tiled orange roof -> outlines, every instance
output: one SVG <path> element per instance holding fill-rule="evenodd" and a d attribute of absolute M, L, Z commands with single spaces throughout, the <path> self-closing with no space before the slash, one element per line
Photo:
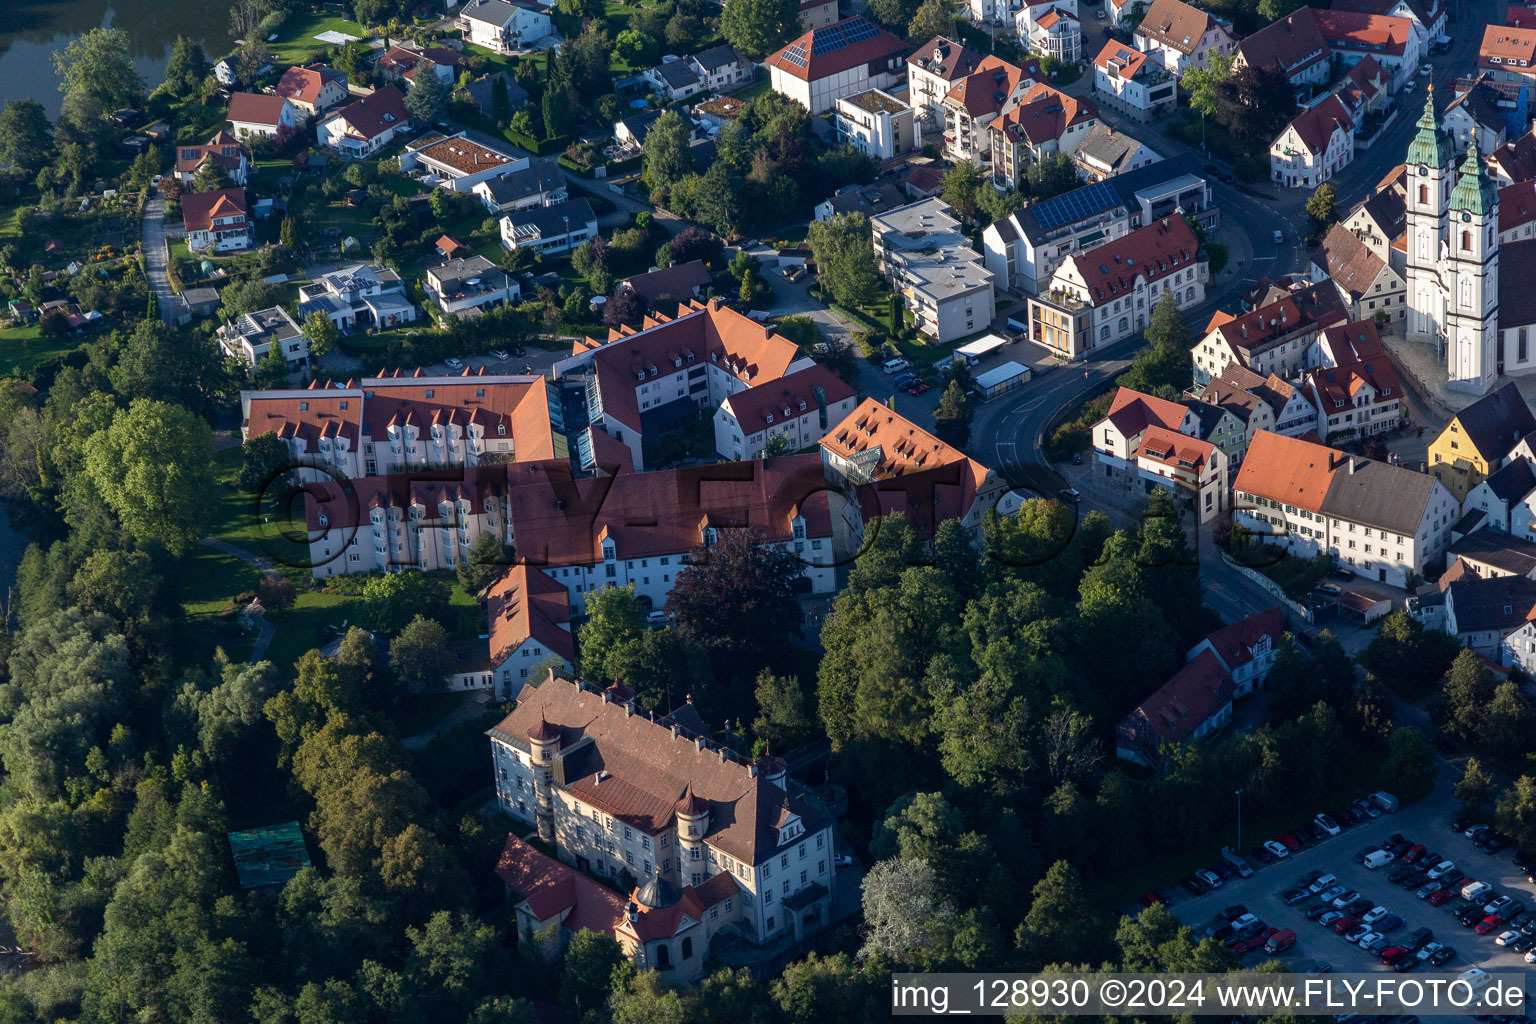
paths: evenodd
<path fill-rule="evenodd" d="M 624 914 L 624 902 L 619 895 L 603 885 L 535 849 L 514 835 L 509 834 L 496 870 L 498 877 L 527 904 L 532 915 L 540 922 L 561 918 L 561 927 L 571 933 L 588 930 L 612 937 Z"/>
<path fill-rule="evenodd" d="M 1291 121 L 1289 127 L 1294 129 L 1296 136 L 1312 155 L 1318 156 L 1326 151 L 1335 130 L 1341 130 L 1347 134 L 1353 130 L 1353 119 L 1340 99 L 1335 95 L 1304 111 Z"/>
<path fill-rule="evenodd" d="M 1036 84 L 1023 95 L 1019 106 L 992 121 L 990 127 L 1016 142 L 1022 138 L 1037 146 L 1049 140 L 1059 140 L 1070 128 L 1099 118 L 1099 109 L 1091 99 L 1071 96 L 1044 84 Z"/>
<path fill-rule="evenodd" d="M 1403 56 L 1412 30 L 1411 19 L 1339 10 L 1313 10 L 1313 17 L 1324 38 L 1333 49 L 1365 48 L 1395 56 Z"/>
<path fill-rule="evenodd" d="M 1260 430 L 1254 437 L 1247 450 L 1236 480 L 1233 485 L 1234 490 L 1302 508 L 1315 513 L 1320 511 L 1335 469 L 1345 455 L 1337 449 Z"/>
<path fill-rule="evenodd" d="M 490 629 L 490 657 L 492 665 L 499 665 L 527 639 L 535 639 L 547 649 L 571 662 L 575 659 L 574 639 L 569 627 L 569 595 L 566 587 L 538 569 L 522 564 L 511 567 L 487 592 L 487 610 Z"/>
<path fill-rule="evenodd" d="M 184 193 L 181 198 L 181 209 L 184 225 L 188 231 L 205 231 L 211 229 L 214 217 L 243 216 L 247 213 L 244 187 L 200 193 Z"/>
<path fill-rule="evenodd" d="M 1125 387 L 1119 387 L 1106 417 L 1124 437 L 1131 438 L 1140 435 L 1151 426 L 1159 426 L 1174 431 L 1178 431 L 1187 412 L 1184 406 L 1177 402 L 1171 401 Z"/>
<path fill-rule="evenodd" d="M 1137 451 L 1138 460 L 1144 458 L 1177 468 L 1190 469 L 1198 473 L 1203 472 L 1216 450 L 1215 444 L 1160 426 L 1149 426 Z"/>
<path fill-rule="evenodd" d="M 239 92 L 232 95 L 229 102 L 227 117 L 230 122 L 257 124 L 274 127 L 280 125 L 282 111 L 287 102 L 284 97 L 275 95 Z"/>
<path fill-rule="evenodd" d="M 810 30 L 764 60 L 767 65 L 793 77 L 810 82 L 817 81 L 863 65 L 877 64 L 905 51 L 906 45 L 901 39 L 856 15 L 830 25 Z"/>
<path fill-rule="evenodd" d="M 1531 68 L 1536 58 L 1536 29 L 1516 28 L 1507 26 L 1487 25 L 1484 30 L 1477 61 L 1478 68 L 1493 68 L 1502 70 Z"/>
<path fill-rule="evenodd" d="M 1110 38 L 1094 59 L 1094 64 L 1115 76 L 1126 79 L 1134 79 L 1145 65 L 1148 58 L 1146 54 L 1126 44 Z"/>
<path fill-rule="evenodd" d="M 1205 33 L 1217 24 L 1208 13 L 1180 0 L 1155 0 L 1148 9 L 1136 31 L 1187 56 L 1193 55 Z"/>
<path fill-rule="evenodd" d="M 854 396 L 857 392 L 824 366 L 816 363 L 808 368 L 729 396 L 726 400 L 745 434 L 754 433 L 818 407 L 817 392 L 818 388 L 828 408 Z"/>
<path fill-rule="evenodd" d="M 1037 65 L 1031 60 L 1028 67 L 1021 67 L 990 54 L 981 60 L 974 71 L 953 84 L 945 98 L 945 105 L 958 106 L 974 118 L 994 115 L 1004 107 L 1024 80 L 1037 80 L 1043 76 Z"/>
<path fill-rule="evenodd" d="M 1182 216 L 1170 216 L 1138 229 L 1098 247 L 1070 258 L 1088 288 L 1090 304 L 1096 306 L 1115 301 L 1135 291 L 1138 277 L 1150 283 L 1190 266 L 1198 260 L 1199 244 L 1187 222 Z"/>
<path fill-rule="evenodd" d="M 275 89 L 278 96 L 313 106 L 318 102 L 321 91 L 327 81 L 339 81 L 345 78 L 342 73 L 323 65 L 316 65 L 311 67 L 292 67 L 283 73 Z"/>

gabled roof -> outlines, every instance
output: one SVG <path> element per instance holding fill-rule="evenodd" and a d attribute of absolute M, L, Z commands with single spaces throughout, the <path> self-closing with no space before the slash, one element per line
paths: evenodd
<path fill-rule="evenodd" d="M 1079 143 L 1074 153 L 1074 159 L 1106 168 L 1112 173 L 1116 172 L 1135 158 L 1145 147 L 1139 139 L 1123 131 L 1117 131 L 1109 125 L 1101 122 L 1092 127 Z"/>
<path fill-rule="evenodd" d="M 1265 431 L 1258 431 L 1249 445 L 1233 487 L 1234 491 L 1260 496 L 1289 505 L 1294 505 L 1315 513 L 1321 510 L 1339 461 L 1345 457 L 1343 452 L 1326 446 Z"/>
<path fill-rule="evenodd" d="M 1435 477 L 1399 466 L 1347 455 L 1333 474 L 1321 510 L 1326 515 L 1412 537 L 1417 533 L 1437 481 Z"/>
<path fill-rule="evenodd" d="M 613 937 L 624 916 L 624 901 L 616 892 L 537 850 L 516 836 L 509 834 L 496 869 L 497 875 L 521 900 L 535 919 L 542 922 L 559 919 L 563 930 L 572 933 L 588 930 Z"/>
<path fill-rule="evenodd" d="M 200 193 L 184 193 L 181 198 L 181 209 L 184 225 L 188 231 L 202 231 L 211 229 L 214 218 L 234 216 L 246 217 L 247 213 L 245 189 L 241 186 L 229 189 Z"/>
<path fill-rule="evenodd" d="M 1191 470 L 1197 474 L 1202 473 L 1217 451 L 1216 446 L 1211 442 L 1183 434 L 1177 430 L 1158 426 L 1149 426 L 1136 453 L 1138 461 L 1144 459 L 1164 464 L 1177 469 Z"/>
<path fill-rule="evenodd" d="M 597 219 L 587 200 L 583 198 L 565 200 L 546 206 L 534 206 L 505 212 L 502 216 L 511 221 L 516 237 L 555 238 L 583 228 Z"/>
<path fill-rule="evenodd" d="M 1489 166 L 1496 169 L 1501 177 L 1513 182 L 1519 182 L 1536 179 L 1536 128 L 1506 142 L 1492 153 L 1488 159 Z"/>
<path fill-rule="evenodd" d="M 1391 403 L 1401 401 L 1402 388 L 1389 360 L 1383 356 L 1369 361 L 1355 361 L 1313 370 L 1307 378 L 1314 404 L 1325 418 L 1351 408 L 1366 408 L 1377 403 Z M 1356 404 L 1362 394 L 1369 395 L 1370 400 L 1364 407 Z"/>
<path fill-rule="evenodd" d="M 1311 258 L 1313 263 L 1324 270 L 1336 286 L 1357 302 L 1367 293 L 1386 267 L 1386 263 L 1341 223 L 1335 223 Z"/>
<path fill-rule="evenodd" d="M 945 105 L 962 109 L 973 118 L 990 117 L 1003 110 L 1023 80 L 1036 80 L 1042 76 L 1038 68 L 1032 65 L 1028 70 L 994 55 L 983 58 L 972 73 L 954 82 L 944 99 Z"/>
<path fill-rule="evenodd" d="M 1321 102 L 1306 109 L 1292 120 L 1288 127 L 1293 130 L 1299 140 L 1312 156 L 1319 156 L 1325 152 L 1336 130 L 1349 134 L 1353 129 L 1353 119 L 1348 110 L 1337 96 L 1333 95 Z"/>
<path fill-rule="evenodd" d="M 1313 10 L 1313 16 L 1323 37 L 1332 49 L 1366 49 L 1394 56 L 1403 56 L 1413 29 L 1409 18 L 1368 14 L 1345 10 L 1332 9 L 1328 10 Z"/>
<path fill-rule="evenodd" d="M 233 94 L 230 99 L 226 120 L 236 123 L 256 124 L 275 127 L 281 123 L 281 116 L 287 101 L 283 96 L 243 92 Z"/>
<path fill-rule="evenodd" d="M 1500 188 L 1498 192 L 1498 229 L 1500 233 L 1516 229 L 1536 220 L 1536 181 L 1524 181 Z"/>
<path fill-rule="evenodd" d="M 1136 31 L 1136 35 L 1144 36 L 1188 56 L 1193 54 L 1204 34 L 1220 23 L 1209 14 L 1180 0 L 1154 0 Z"/>
<path fill-rule="evenodd" d="M 483 181 L 475 186 L 475 192 L 484 189 L 495 203 L 502 205 L 533 196 L 537 196 L 566 187 L 564 178 L 541 166 L 527 168 Z"/>
<path fill-rule="evenodd" d="M 1486 485 L 1497 498 L 1506 503 L 1520 501 L 1536 489 L 1536 469 L 1528 458 L 1520 457 L 1512 460 L 1487 477 L 1480 486 Z"/>
<path fill-rule="evenodd" d="M 1106 417 L 1125 438 L 1134 438 L 1154 425 L 1178 432 L 1187 412 L 1186 407 L 1179 403 L 1141 392 L 1123 386 L 1118 388 Z"/>
<path fill-rule="evenodd" d="M 1095 120 L 1099 117 L 1099 109 L 1091 99 L 1071 96 L 1044 84 L 1037 84 L 1025 92 L 1017 107 L 993 120 L 989 126 L 992 130 L 1001 132 L 1014 142 L 1024 139 L 1035 145 L 1059 139 L 1072 127 Z"/>
<path fill-rule="evenodd" d="M 1453 613 L 1458 633 L 1498 630 L 1502 634 L 1518 628 L 1536 612 L 1536 582 L 1521 575 L 1488 578 L 1465 576 L 1450 583 L 1444 592 L 1448 612 Z"/>
<path fill-rule="evenodd" d="M 290 67 L 281 77 L 275 89 L 278 96 L 312 105 L 318 102 L 321 90 L 328 81 L 344 82 L 347 77 L 342 72 L 323 65 L 314 65 L 309 67 Z"/>
<path fill-rule="evenodd" d="M 1336 288 L 1331 282 L 1323 281 L 1288 294 L 1218 326 L 1216 331 L 1224 341 L 1239 351 L 1249 352 L 1266 350 L 1271 344 L 1297 331 L 1315 331 L 1345 321 L 1347 316 Z"/>
<path fill-rule="evenodd" d="M 176 152 L 176 171 L 181 172 L 194 172 L 206 160 L 212 160 L 228 172 L 238 168 L 242 160 L 249 160 L 249 149 L 228 131 L 220 130 L 207 143 L 191 146 L 178 146 Z"/>
<path fill-rule="evenodd" d="M 724 400 L 747 436 L 821 407 L 830 408 L 855 396 L 857 392 L 820 363 L 731 395 Z"/>
<path fill-rule="evenodd" d="M 1229 624 L 1207 635 L 1206 640 L 1229 672 L 1255 659 L 1254 650 L 1264 638 L 1268 638 L 1270 650 L 1278 649 L 1285 627 L 1285 617 L 1281 607 L 1276 605 Z"/>
<path fill-rule="evenodd" d="M 575 658 L 575 643 L 570 628 L 569 596 L 565 586 L 537 568 L 521 564 L 513 566 L 489 588 L 486 599 L 490 638 L 490 663 L 498 667 L 525 641 L 533 639 L 571 664 Z"/>
<path fill-rule="evenodd" d="M 1490 462 L 1503 460 L 1522 438 L 1536 429 L 1536 419 L 1513 381 L 1506 380 L 1492 392 L 1456 413 L 1453 422 L 1481 456 Z"/>
<path fill-rule="evenodd" d="M 373 93 L 334 112 L 321 121 L 322 125 L 338 118 L 347 125 L 347 134 L 368 141 L 387 131 L 402 127 L 409 122 L 409 115 L 404 104 L 404 97 L 394 86 L 386 84 L 380 87 Z"/>
<path fill-rule="evenodd" d="M 1111 38 L 1107 41 L 1094 59 L 1095 66 L 1103 69 L 1113 77 L 1133 80 L 1148 67 L 1148 56 L 1140 50 Z"/>
<path fill-rule="evenodd" d="M 1200 726 L 1230 703 L 1235 693 L 1235 684 L 1215 654 L 1209 650 L 1202 650 L 1196 657 L 1187 663 L 1138 707 L 1131 718 L 1141 718 L 1162 742 L 1178 743 L 1190 737 Z"/>
<path fill-rule="evenodd" d="M 1242 40 L 1238 45 L 1238 52 L 1247 64 L 1257 68 L 1271 67 L 1289 76 L 1299 74 L 1319 62 L 1329 60 L 1329 49 L 1308 6 L 1302 8 L 1268 25 Z"/>
<path fill-rule="evenodd" d="M 721 44 L 702 51 L 694 55 L 690 59 L 711 73 L 725 67 L 744 62 L 747 60 L 729 44 Z"/>
<path fill-rule="evenodd" d="M 1511 535 L 1487 530 L 1478 530 L 1468 534 L 1452 544 L 1447 553 L 1449 558 L 1461 559 L 1472 565 L 1484 565 L 1520 576 L 1528 577 L 1536 571 L 1536 544 Z M 1536 488 L 1536 480 L 1526 465 L 1523 472 L 1531 488 Z M 1519 497 L 1505 500 L 1518 501 Z"/>
<path fill-rule="evenodd" d="M 906 47 L 903 40 L 856 15 L 830 25 L 808 31 L 766 59 L 766 64 L 796 78 L 807 81 L 817 81 L 862 65 L 883 60 L 905 51 Z"/>
<path fill-rule="evenodd" d="M 1169 216 L 1085 252 L 1068 257 L 1087 286 L 1089 303 L 1094 306 L 1113 302 L 1135 291 L 1137 278 L 1152 282 L 1196 264 L 1200 246 L 1184 216 Z"/>
<path fill-rule="evenodd" d="M 1487 127 L 1495 133 L 1504 129 L 1506 123 L 1497 106 L 1499 95 L 1484 84 L 1485 73 L 1474 83 L 1473 87 L 1459 93 L 1445 108 L 1442 117 L 1447 117 L 1455 110 L 1463 110 L 1479 128 Z"/>
<path fill-rule="evenodd" d="M 918 48 L 908 57 L 908 65 L 920 68 L 929 74 L 948 82 L 954 82 L 971 73 L 983 59 L 983 55 L 943 36 L 938 36 Z"/>
<path fill-rule="evenodd" d="M 1530 70 L 1536 60 L 1536 30 L 1496 25 L 1485 25 L 1476 64 L 1479 68 L 1518 72 L 1522 69 Z"/>
<path fill-rule="evenodd" d="M 697 71 L 687 61 L 674 61 L 660 64 L 650 69 L 649 73 L 659 78 L 669 87 L 675 89 L 681 89 L 700 84 L 701 79 Z"/>
<path fill-rule="evenodd" d="M 712 279 L 707 267 L 700 258 L 686 263 L 678 264 L 629 277 L 623 283 L 647 301 L 647 308 L 652 308 L 665 298 L 682 303 L 694 298 L 694 289 L 708 286 Z"/>
<path fill-rule="evenodd" d="M 1385 361 L 1386 357 L 1374 319 L 1364 319 L 1330 327 L 1324 331 L 1319 343 L 1327 352 L 1330 361 L 1335 365 L 1379 359 Z"/>

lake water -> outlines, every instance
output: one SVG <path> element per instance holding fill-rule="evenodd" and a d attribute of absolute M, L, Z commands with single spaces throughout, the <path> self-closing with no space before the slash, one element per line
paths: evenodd
<path fill-rule="evenodd" d="M 163 82 L 165 63 L 176 35 L 185 35 L 202 44 L 211 61 L 219 59 L 233 48 L 228 29 L 229 0 L 0 0 L 0 100 L 30 98 L 41 101 L 51 118 L 57 115 L 62 98 L 52 63 L 52 53 L 95 27 L 119 27 L 129 33 L 131 53 L 149 91 Z"/>

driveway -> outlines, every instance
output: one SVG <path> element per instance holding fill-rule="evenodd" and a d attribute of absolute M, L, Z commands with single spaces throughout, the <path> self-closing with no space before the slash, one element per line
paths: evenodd
<path fill-rule="evenodd" d="M 164 228 L 165 200 L 157 194 L 147 202 L 141 224 L 141 247 L 144 254 L 148 283 L 156 295 L 161 320 L 166 323 L 174 323 L 179 309 L 179 301 L 172 290 L 168 277 Z"/>

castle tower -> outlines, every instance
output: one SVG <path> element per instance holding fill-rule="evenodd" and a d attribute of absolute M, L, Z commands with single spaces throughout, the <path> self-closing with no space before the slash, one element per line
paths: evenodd
<path fill-rule="evenodd" d="M 1431 85 L 1424 110 L 1418 122 L 1418 132 L 1409 146 L 1406 158 L 1406 269 L 1408 314 L 1406 335 L 1409 340 L 1435 342 L 1445 337 L 1445 299 L 1448 283 L 1442 275 L 1442 251 L 1446 235 L 1448 207 L 1454 180 L 1454 147 L 1437 114 Z"/>
<path fill-rule="evenodd" d="M 560 745 L 561 730 L 541 718 L 540 722 L 529 730 L 530 752 L 533 764 L 536 804 L 535 812 L 538 834 L 543 841 L 554 845 L 555 837 L 552 790 L 553 758 Z"/>
<path fill-rule="evenodd" d="M 1501 359 L 1498 331 L 1498 201 L 1496 187 L 1484 171 L 1474 133 L 1448 204 L 1446 327 L 1448 386 L 1486 393 L 1499 373 Z"/>
<path fill-rule="evenodd" d="M 677 803 L 675 808 L 679 861 L 679 876 L 682 885 L 697 885 L 702 883 L 708 874 L 704 837 L 709 829 L 710 806 L 708 802 L 695 794 L 690 783 L 684 794 Z"/>

